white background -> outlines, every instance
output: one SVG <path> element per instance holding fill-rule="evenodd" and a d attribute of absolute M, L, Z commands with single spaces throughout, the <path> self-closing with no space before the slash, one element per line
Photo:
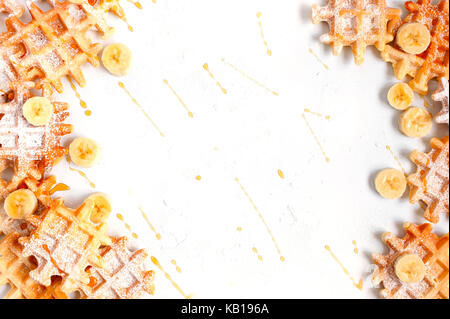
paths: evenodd
<path fill-rule="evenodd" d="M 69 206 L 75 207 L 93 191 L 107 192 L 113 199 L 114 212 L 110 219 L 110 234 L 132 236 L 115 214 L 121 213 L 140 239 L 131 241 L 132 247 L 148 249 L 186 294 L 199 298 L 375 298 L 379 293 L 366 282 L 362 291 L 357 289 L 323 246 L 328 244 L 356 281 L 366 276 L 371 264 L 371 253 L 387 251 L 379 237 L 387 230 L 403 236 L 402 225 L 406 221 L 424 223 L 422 208 L 408 204 L 407 194 L 400 200 L 384 200 L 374 191 L 373 178 L 378 170 L 388 167 L 400 168 L 385 146 L 389 145 L 410 174 L 414 168 L 407 157 L 414 148 L 425 151 L 432 136 L 443 136 L 447 127 L 435 125 L 431 134 L 422 140 L 404 137 L 397 128 L 398 112 L 386 104 L 387 89 L 396 82 L 391 65 L 383 62 L 375 48 L 369 48 L 363 66 L 354 65 L 351 50 L 347 49 L 338 57 L 332 56 L 330 47 L 319 42 L 317 38 L 328 30 L 326 24 L 314 25 L 310 22 L 310 9 L 315 0 L 157 0 L 156 4 L 149 0 L 141 0 L 143 11 L 123 0 L 128 19 L 135 31 L 131 33 L 122 21 L 110 16 L 117 33 L 105 43 L 121 42 L 130 47 L 134 55 L 134 66 L 129 76 L 119 79 L 112 76 L 102 68 L 95 69 L 88 65 L 83 69 L 88 83 L 79 92 L 94 114 L 87 118 L 67 82 L 65 93 L 56 98 L 71 104 L 70 122 L 76 126 L 74 136 L 92 137 L 101 144 L 104 154 L 100 165 L 84 171 L 97 186 L 95 190 L 64 162 L 52 172 L 72 190 L 63 194 Z M 156 271 L 156 298 L 179 298 L 183 297 L 150 261 L 148 266 Z M 267 222 L 286 260 L 282 262 L 263 223 L 236 181 L 238 176 Z M 331 116 L 329 121 L 311 114 L 306 115 L 331 161 L 327 163 L 301 116 L 305 108 Z M 163 139 L 117 84 L 121 80 L 166 135 Z M 222 62 L 223 58 L 280 95 L 275 97 Z M 195 116 L 191 118 L 162 80 L 166 78 Z M 158 241 L 138 210 L 140 205 L 162 237 Z M 225 96 L 202 67 L 205 63 L 227 91 Z M 257 21 L 262 22 L 266 40 L 274 55 L 268 56 Z M 448 216 L 443 216 L 438 227 L 440 233 L 448 231 Z M 309 51 L 310 47 L 330 67 L 327 71 Z M 423 107 L 423 100 L 417 95 L 414 105 Z M 402 7 L 402 1 L 391 1 L 389 6 Z M 180 274 L 171 263 L 173 258 L 181 269 Z M 284 172 L 285 180 L 277 176 L 279 168 Z M 359 253 L 354 253 L 353 239 L 357 242 Z M 262 260 L 251 250 L 257 248 Z"/>

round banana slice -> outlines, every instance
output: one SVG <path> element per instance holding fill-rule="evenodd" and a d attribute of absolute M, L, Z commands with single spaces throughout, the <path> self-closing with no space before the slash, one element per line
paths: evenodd
<path fill-rule="evenodd" d="M 94 193 L 87 198 L 86 201 L 93 201 L 93 210 L 90 216 L 91 221 L 96 224 L 105 222 L 108 218 L 112 210 L 111 199 L 107 194 L 101 193 Z"/>
<path fill-rule="evenodd" d="M 395 265 L 395 272 L 400 281 L 407 283 L 416 283 L 424 279 L 426 269 L 424 263 L 420 257 L 414 254 L 406 254 L 401 256 L 396 260 Z"/>
<path fill-rule="evenodd" d="M 88 138 L 77 138 L 73 140 L 69 147 L 69 154 L 72 162 L 78 166 L 87 168 L 96 165 L 100 161 L 101 157 L 101 149 L 99 145 L 93 140 Z"/>
<path fill-rule="evenodd" d="M 104 66 L 108 71 L 114 75 L 118 76 L 122 76 L 127 75 L 131 67 L 132 61 L 132 53 L 130 49 L 126 46 L 122 44 L 118 43 L 116 44 L 112 44 L 108 46 L 103 50 L 102 57 L 102 62 Z"/>
<path fill-rule="evenodd" d="M 10 217 L 14 219 L 23 219 L 33 214 L 36 210 L 38 206 L 38 201 L 35 195 L 31 190 L 25 189 L 21 189 L 11 193 L 4 201 L 4 209 L 8 215 Z"/>
<path fill-rule="evenodd" d="M 31 124 L 35 126 L 43 126 L 47 125 L 50 121 L 52 117 L 54 112 L 54 108 L 50 101 L 44 97 L 32 97 L 26 101 L 24 105 L 22 110 L 24 118 Z"/>
<path fill-rule="evenodd" d="M 411 107 L 402 113 L 398 120 L 400 130 L 404 134 L 409 137 L 422 137 L 427 135 L 430 131 L 432 127 L 432 115 L 426 110 L 422 108 L 416 107 Z"/>
<path fill-rule="evenodd" d="M 395 169 L 385 169 L 377 174 L 375 181 L 375 187 L 379 194 L 383 197 L 387 199 L 395 199 L 399 198 L 403 195 L 406 190 L 407 182 L 405 175 L 401 172 Z"/>
<path fill-rule="evenodd" d="M 429 29 L 425 25 L 418 23 L 408 23 L 400 27 L 397 33 L 396 37 L 396 41 L 397 45 L 399 45 L 401 49 L 410 54 L 421 54 L 427 49 L 430 44 L 431 40 L 431 35 Z"/>
<path fill-rule="evenodd" d="M 390 89 L 387 96 L 389 104 L 393 107 L 398 110 L 404 110 L 409 107 L 412 103 L 414 98 L 414 93 L 410 86 L 405 83 L 398 83 L 393 86 Z"/>

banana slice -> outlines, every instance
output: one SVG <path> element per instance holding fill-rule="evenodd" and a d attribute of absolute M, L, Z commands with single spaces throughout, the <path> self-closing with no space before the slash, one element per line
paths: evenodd
<path fill-rule="evenodd" d="M 108 218 L 112 210 L 111 200 L 109 196 L 103 193 L 94 193 L 87 198 L 86 201 L 93 201 L 93 210 L 91 213 L 90 218 L 93 223 L 101 223 L 105 222 Z"/>
<path fill-rule="evenodd" d="M 4 205 L 4 209 L 8 215 L 10 217 L 14 219 L 23 219 L 33 214 L 36 210 L 38 206 L 38 201 L 35 195 L 31 190 L 25 189 L 21 189 L 11 193 L 5 200 Z"/>
<path fill-rule="evenodd" d="M 399 127 L 402 133 L 409 137 L 423 137 L 429 133 L 432 127 L 432 116 L 427 110 L 417 107 L 411 107 L 402 113 L 399 119 Z"/>
<path fill-rule="evenodd" d="M 397 276 L 402 282 L 409 283 L 416 283 L 424 279 L 425 273 L 425 265 L 421 258 L 414 254 L 406 254 L 401 256 L 396 260 L 395 265 L 395 272 Z"/>
<path fill-rule="evenodd" d="M 73 140 L 69 147 L 69 154 L 72 162 L 78 166 L 87 168 L 93 166 L 97 164 L 101 158 L 101 148 L 94 140 L 86 138 L 77 138 Z"/>
<path fill-rule="evenodd" d="M 395 169 L 385 169 L 377 174 L 375 181 L 375 187 L 379 194 L 383 197 L 389 199 L 395 199 L 399 198 L 403 195 L 406 190 L 407 182 L 405 175 L 401 172 Z"/>
<path fill-rule="evenodd" d="M 122 76 L 127 75 L 131 67 L 132 61 L 132 53 L 129 48 L 122 44 L 116 43 L 118 44 L 112 44 L 108 46 L 103 50 L 102 57 L 102 62 L 104 66 L 108 71 L 114 75 L 118 76 Z"/>
<path fill-rule="evenodd" d="M 398 83 L 393 86 L 390 89 L 387 96 L 389 104 L 393 107 L 398 110 L 404 110 L 409 107 L 412 103 L 414 98 L 414 93 L 410 86 L 405 83 Z"/>
<path fill-rule="evenodd" d="M 54 107 L 48 99 L 44 97 L 32 97 L 26 101 L 24 105 L 22 110 L 24 118 L 31 124 L 35 126 L 43 126 L 47 125 L 50 121 L 54 113 Z"/>
<path fill-rule="evenodd" d="M 401 26 L 399 29 L 396 36 L 396 43 L 406 52 L 410 54 L 421 54 L 427 49 L 430 44 L 431 40 L 431 35 L 429 29 L 425 25 L 418 23 L 411 23 Z"/>

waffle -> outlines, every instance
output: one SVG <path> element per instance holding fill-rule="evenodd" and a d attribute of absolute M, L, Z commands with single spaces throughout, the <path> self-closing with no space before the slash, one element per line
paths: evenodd
<path fill-rule="evenodd" d="M 36 215 L 40 215 L 52 206 L 53 201 L 50 196 L 50 192 L 53 187 L 56 183 L 56 178 L 52 176 L 42 181 L 37 181 L 34 179 L 28 178 L 24 180 L 23 185 L 19 188 L 26 188 L 32 191 L 36 196 L 38 200 L 38 207 L 35 213 Z M 12 233 L 17 233 L 21 236 L 28 236 L 34 228 L 29 223 L 22 219 L 14 219 L 9 217 L 5 211 L 2 203 L 4 202 L 0 201 L 0 234 L 8 235 Z"/>
<path fill-rule="evenodd" d="M 375 45 L 379 51 L 384 50 L 386 44 L 392 41 L 394 37 L 387 29 L 388 22 L 399 18 L 402 10 L 386 7 L 386 0 L 330 0 L 326 7 L 321 7 L 317 5 L 313 5 L 312 12 L 312 20 L 314 24 L 325 21 L 330 25 L 330 32 L 321 36 L 321 42 L 332 45 L 333 54 L 338 55 L 344 46 L 351 46 L 354 55 L 355 63 L 359 65 L 363 63 L 366 49 L 370 45 Z"/>
<path fill-rule="evenodd" d="M 64 103 L 53 103 L 55 111 L 53 117 L 48 125 L 40 127 L 31 126 L 22 115 L 22 108 L 27 99 L 31 97 L 30 89 L 35 85 L 31 82 L 24 83 L 12 83 L 13 88 L 12 99 L 5 103 L 0 104 L 0 173 L 12 166 L 14 173 L 11 179 L 8 182 L 0 178 L 0 199 L 5 198 L 11 191 L 16 190 L 18 186 L 25 178 L 30 177 L 40 181 L 45 170 L 53 166 L 67 153 L 67 149 L 59 145 L 61 137 L 68 134 L 72 131 L 72 126 L 62 122 L 70 115 L 67 111 L 68 105 Z"/>
<path fill-rule="evenodd" d="M 439 87 L 432 96 L 433 100 L 441 103 L 442 104 L 442 108 L 440 112 L 436 115 L 435 119 L 437 123 L 450 125 L 449 124 L 449 82 L 446 78 L 441 78 L 439 83 Z"/>
<path fill-rule="evenodd" d="M 136 299 L 141 297 L 145 292 L 153 294 L 153 271 L 145 271 L 143 266 L 148 255 L 144 250 L 139 250 L 132 253 L 127 247 L 128 241 L 126 237 L 120 238 L 114 238 L 111 245 L 102 249 L 100 254 L 103 260 L 104 264 L 103 268 L 93 266 L 88 268 L 89 278 L 89 283 L 81 286 L 85 299 Z"/>
<path fill-rule="evenodd" d="M 398 238 L 394 235 L 390 233 L 383 234 L 382 239 L 390 247 L 390 251 L 387 255 L 373 254 L 373 260 L 378 267 L 373 276 L 374 282 L 378 284 L 382 283 L 384 287 L 380 293 L 382 297 L 392 299 L 449 299 L 449 237 L 448 233 L 444 236 L 440 237 L 431 232 L 433 227 L 429 224 L 425 224 L 418 226 L 407 222 L 404 226 L 406 233 L 405 238 Z M 416 254 L 421 258 L 425 265 L 425 276 L 423 280 L 416 283 L 407 284 L 400 281 L 396 276 L 394 267 L 396 259 L 406 253 Z"/>
<path fill-rule="evenodd" d="M 410 156 L 411 160 L 417 165 L 418 169 L 416 173 L 409 176 L 408 181 L 410 188 L 410 202 L 414 204 L 420 200 L 428 206 L 425 212 L 425 218 L 429 221 L 433 223 L 439 222 L 440 213 L 449 213 L 449 137 L 447 136 L 441 139 L 433 138 L 430 142 L 432 149 L 427 155 L 416 150 Z"/>
<path fill-rule="evenodd" d="M 90 221 L 90 214 L 94 207 L 95 202 L 87 201 L 76 210 L 69 209 L 63 205 L 62 201 L 57 201 L 49 211 L 40 216 L 32 216 L 26 219 L 36 229 L 27 237 L 20 238 L 19 243 L 23 245 L 23 256 L 33 256 L 37 261 L 37 268 L 30 272 L 30 277 L 46 287 L 51 285 L 52 276 L 58 276 L 62 278 L 60 291 L 69 293 L 75 290 L 79 283 L 88 283 L 89 279 L 84 270 L 91 265 L 102 265 L 101 258 L 98 254 L 99 246 L 111 244 L 111 240 L 106 234 L 107 224 L 95 224 Z"/>
<path fill-rule="evenodd" d="M 30 278 L 29 274 L 36 266 L 31 258 L 26 258 L 22 257 L 22 246 L 18 243 L 19 234 L 14 234 L 14 233 L 5 237 L 0 243 L 0 285 L 9 284 L 10 288 L 5 298 L 10 299 L 48 299 L 52 297 L 49 289 Z"/>
<path fill-rule="evenodd" d="M 112 33 L 113 29 L 107 26 L 103 16 L 103 11 L 90 5 L 84 0 L 77 4 L 67 1 L 63 2 L 46 0 L 52 8 L 44 13 L 36 4 L 30 2 L 28 6 L 33 20 L 24 25 L 16 16 L 10 16 L 5 22 L 8 31 L 0 36 L 0 71 L 6 74 L 5 78 L 15 81 L 27 81 L 38 80 L 39 87 L 52 86 L 59 92 L 63 92 L 62 78 L 69 75 L 82 87 L 86 82 L 80 67 L 87 62 L 96 67 L 100 64 L 97 55 L 101 48 L 100 44 L 93 44 L 87 33 L 94 27 L 105 37 Z"/>
<path fill-rule="evenodd" d="M 428 94 L 428 82 L 435 78 L 442 77 L 449 78 L 449 0 L 441 0 L 437 5 L 431 4 L 431 0 L 416 0 L 418 2 L 408 1 L 404 4 L 410 13 L 402 23 L 420 23 L 425 25 L 429 28 L 431 35 L 431 42 L 427 50 L 423 53 L 419 55 L 414 55 L 406 53 L 394 44 L 386 46 L 385 50 L 381 54 L 384 61 L 392 63 L 396 77 L 402 81 L 407 74 L 413 78 L 409 85 L 417 92 L 424 95 Z M 392 33 L 396 32 L 401 24 L 394 20 L 389 27 Z"/>

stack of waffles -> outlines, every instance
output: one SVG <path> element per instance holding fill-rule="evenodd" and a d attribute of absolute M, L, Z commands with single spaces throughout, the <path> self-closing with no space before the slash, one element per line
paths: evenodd
<path fill-rule="evenodd" d="M 0 285 L 8 284 L 10 288 L 6 298 L 69 298 L 76 293 L 83 298 L 138 298 L 153 291 L 153 272 L 145 269 L 147 254 L 145 250 L 132 251 L 128 249 L 127 238 L 114 238 L 107 235 L 107 217 L 98 218 L 94 201 L 89 198 L 76 210 L 65 207 L 63 199 L 51 196 L 57 179 L 47 174 L 68 152 L 67 148 L 61 145 L 61 139 L 72 132 L 73 126 L 64 122 L 69 116 L 67 103 L 53 101 L 52 92 L 63 92 L 62 78 L 71 76 L 81 87 L 87 83 L 80 68 L 87 62 L 96 67 L 100 64 L 97 56 L 103 45 L 94 43 L 87 34 L 94 29 L 104 37 L 111 35 L 113 31 L 105 22 L 105 13 L 110 11 L 119 16 L 124 16 L 118 0 L 101 0 L 90 4 L 87 0 L 47 1 L 50 9 L 44 12 L 34 3 L 28 0 L 26 8 L 17 4 L 16 0 L 0 0 L 0 13 L 5 17 L 6 31 L 0 36 L 0 235 L 4 236 L 0 243 Z M 39 202 L 34 214 L 23 219 L 11 218 L 3 207 L 3 201 L 16 190 L 27 190 L 33 193 Z M 44 97 L 51 101 L 54 111 L 51 119 L 45 126 L 34 126 L 23 117 L 23 108 L 28 99 L 37 96 Z M 25 25 L 20 19 L 27 9 L 33 18 Z"/>
<path fill-rule="evenodd" d="M 442 110 L 435 116 L 435 121 L 440 124 L 449 125 L 449 0 L 417 0 L 404 2 L 408 14 L 402 21 L 400 9 L 390 8 L 386 5 L 386 0 L 329 0 L 327 5 L 323 7 L 314 4 L 312 11 L 312 23 L 327 22 L 331 31 L 321 37 L 321 41 L 332 45 L 334 54 L 338 55 L 345 45 L 352 48 L 356 64 L 363 64 L 366 46 L 375 45 L 380 52 L 383 60 L 392 64 L 395 76 L 400 80 L 410 77 L 409 85 L 417 94 L 425 95 L 429 93 L 429 82 L 437 80 L 440 86 L 431 97 L 442 105 Z M 419 226 L 409 223 L 405 224 L 406 235 L 402 240 L 387 232 L 382 238 L 390 248 L 390 252 L 387 256 L 374 255 L 374 260 L 378 268 L 374 278 L 385 287 L 380 294 L 386 298 L 449 298 L 449 253 L 448 234 L 440 238 L 431 232 L 432 226 L 426 223 Z M 449 135 L 439 138 L 431 138 L 431 150 L 427 153 L 416 150 L 409 156 L 417 166 L 417 171 L 407 178 L 410 189 L 410 202 L 414 204 L 420 201 L 425 208 L 424 218 L 431 223 L 439 223 L 441 215 L 449 213 Z M 402 27 L 415 24 L 424 29 L 429 36 L 429 44 L 420 52 L 406 52 L 404 47 L 398 44 Z M 423 276 L 410 283 L 397 272 L 401 258 L 407 255 L 411 265 L 422 265 Z M 414 44 L 417 39 L 413 33 L 407 41 Z"/>

